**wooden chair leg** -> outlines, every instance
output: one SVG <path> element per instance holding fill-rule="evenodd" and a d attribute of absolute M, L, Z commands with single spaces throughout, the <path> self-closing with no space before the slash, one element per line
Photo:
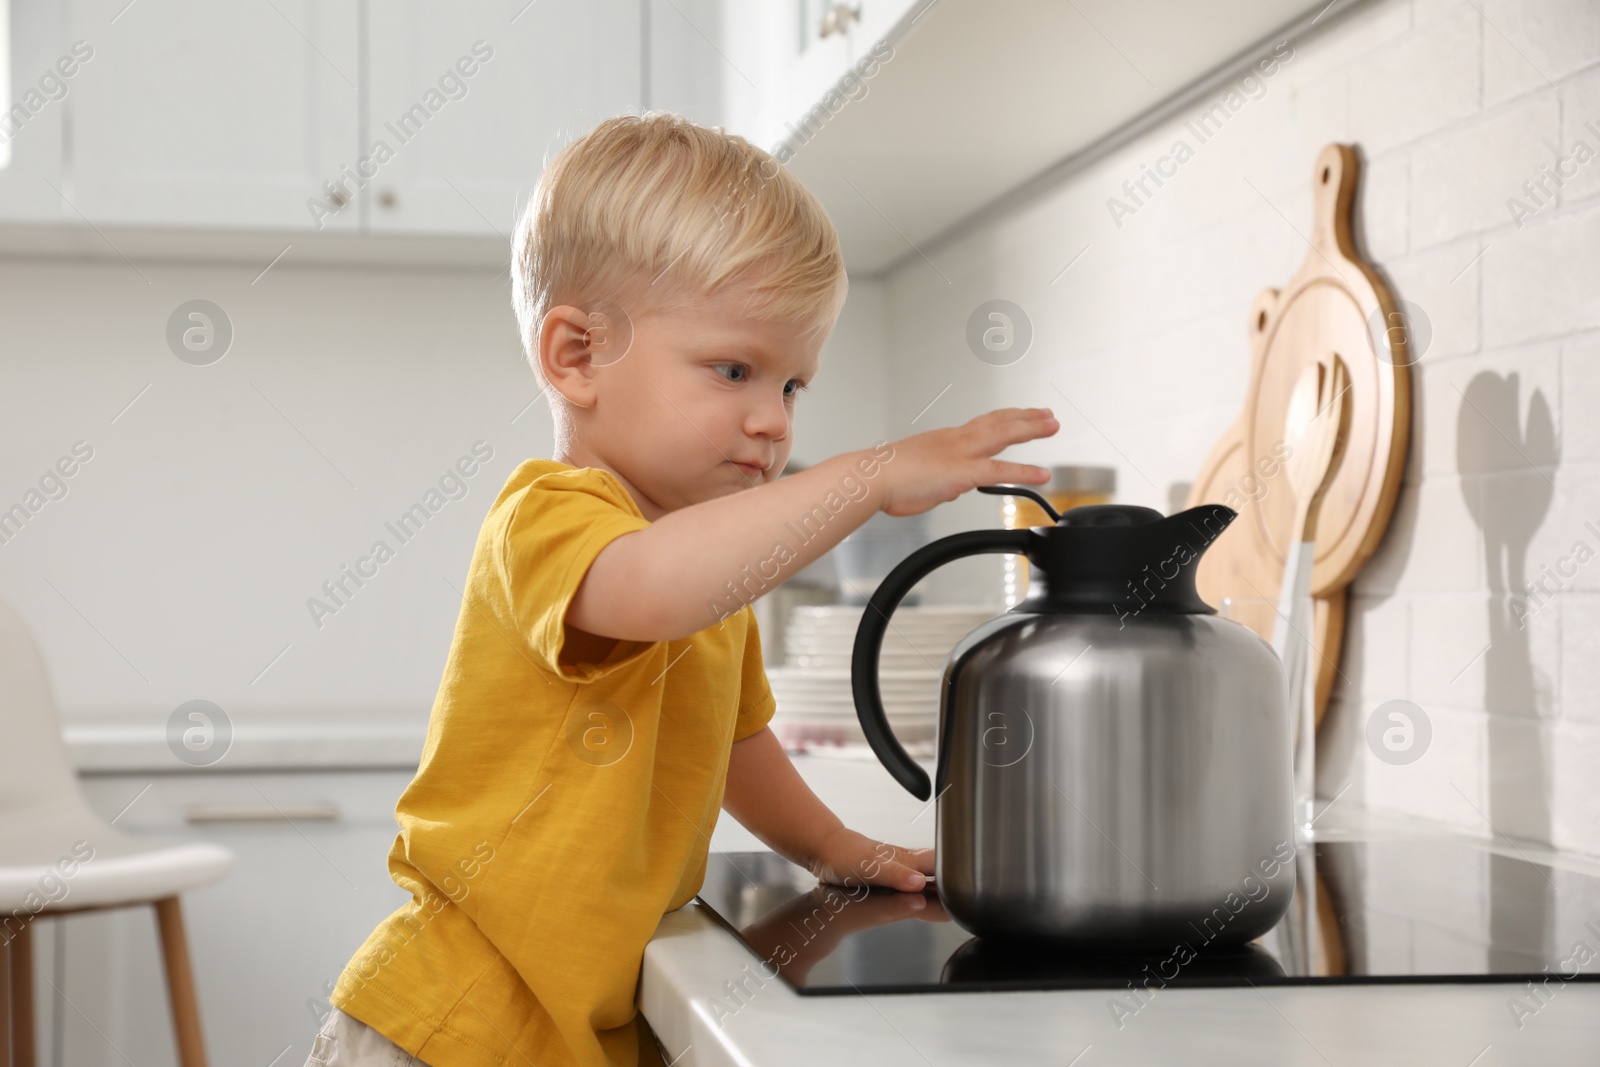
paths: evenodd
<path fill-rule="evenodd" d="M 8 945 L 8 996 L 10 1020 L 9 1044 L 12 1067 L 35 1067 L 36 1056 L 34 1002 L 34 980 L 32 954 L 32 921 L 24 921 Z"/>
<path fill-rule="evenodd" d="M 159 928 L 174 1031 L 181 1067 L 207 1067 L 190 956 L 178 896 L 172 896 L 154 902 Z"/>
<path fill-rule="evenodd" d="M 11 1060 L 12 1039 L 10 1022 L 11 1002 L 11 940 L 14 933 L 9 925 L 0 925 L 0 1067 L 9 1067 Z"/>

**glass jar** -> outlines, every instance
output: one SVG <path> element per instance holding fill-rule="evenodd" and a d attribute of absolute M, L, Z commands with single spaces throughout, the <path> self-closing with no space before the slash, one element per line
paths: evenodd
<path fill-rule="evenodd" d="M 1051 479 L 1045 485 L 1035 487 L 1058 513 L 1083 505 L 1111 503 L 1115 490 L 1116 468 L 1093 466 L 1063 465 L 1050 467 Z M 1052 525 L 1049 516 L 1033 501 L 1026 497 L 1002 497 L 1002 521 L 1007 530 Z M 1028 582 L 1028 560 L 1022 555 L 1005 555 L 1003 581 L 1005 608 L 1009 610 L 1026 597 Z"/>

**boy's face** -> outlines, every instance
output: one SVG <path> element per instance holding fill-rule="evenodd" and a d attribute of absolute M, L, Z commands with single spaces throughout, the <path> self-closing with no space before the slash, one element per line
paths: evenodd
<path fill-rule="evenodd" d="M 603 465 L 622 477 L 647 518 L 776 480 L 790 455 L 796 394 L 816 376 L 823 336 L 803 337 L 799 325 L 749 318 L 743 310 L 746 293 L 741 289 L 699 299 L 687 306 L 633 317 L 631 346 L 615 363 L 597 357 L 573 390 L 550 378 L 572 403 L 573 435 L 566 462 Z"/>

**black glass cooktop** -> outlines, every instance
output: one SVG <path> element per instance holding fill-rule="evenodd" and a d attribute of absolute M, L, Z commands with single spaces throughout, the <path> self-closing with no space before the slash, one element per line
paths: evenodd
<path fill-rule="evenodd" d="M 1072 988 L 1124 988 L 1159 972 L 1166 987 L 1341 983 L 1536 982 L 1548 988 L 1569 981 L 1600 979 L 1600 878 L 1493 853 L 1467 842 L 1385 840 L 1361 842 L 1323 841 L 1301 849 L 1294 903 L 1278 926 L 1250 945 L 1228 950 L 1205 946 L 1198 937 L 1189 949 L 1121 954 L 995 944 L 975 938 L 947 917 L 932 886 L 920 895 L 926 906 L 913 913 L 903 893 L 819 885 L 808 873 L 771 852 L 711 854 L 699 901 L 754 954 L 766 978 L 775 970 L 798 994 L 811 995 Z"/>

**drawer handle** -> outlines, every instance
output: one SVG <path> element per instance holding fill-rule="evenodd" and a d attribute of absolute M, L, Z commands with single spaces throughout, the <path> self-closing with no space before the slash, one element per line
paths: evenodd
<path fill-rule="evenodd" d="M 340 814 L 337 804 L 328 803 L 285 807 L 268 805 L 258 806 L 224 807 L 190 806 L 185 809 L 185 820 L 190 823 L 292 822 L 307 821 L 331 822 L 339 820 Z"/>

